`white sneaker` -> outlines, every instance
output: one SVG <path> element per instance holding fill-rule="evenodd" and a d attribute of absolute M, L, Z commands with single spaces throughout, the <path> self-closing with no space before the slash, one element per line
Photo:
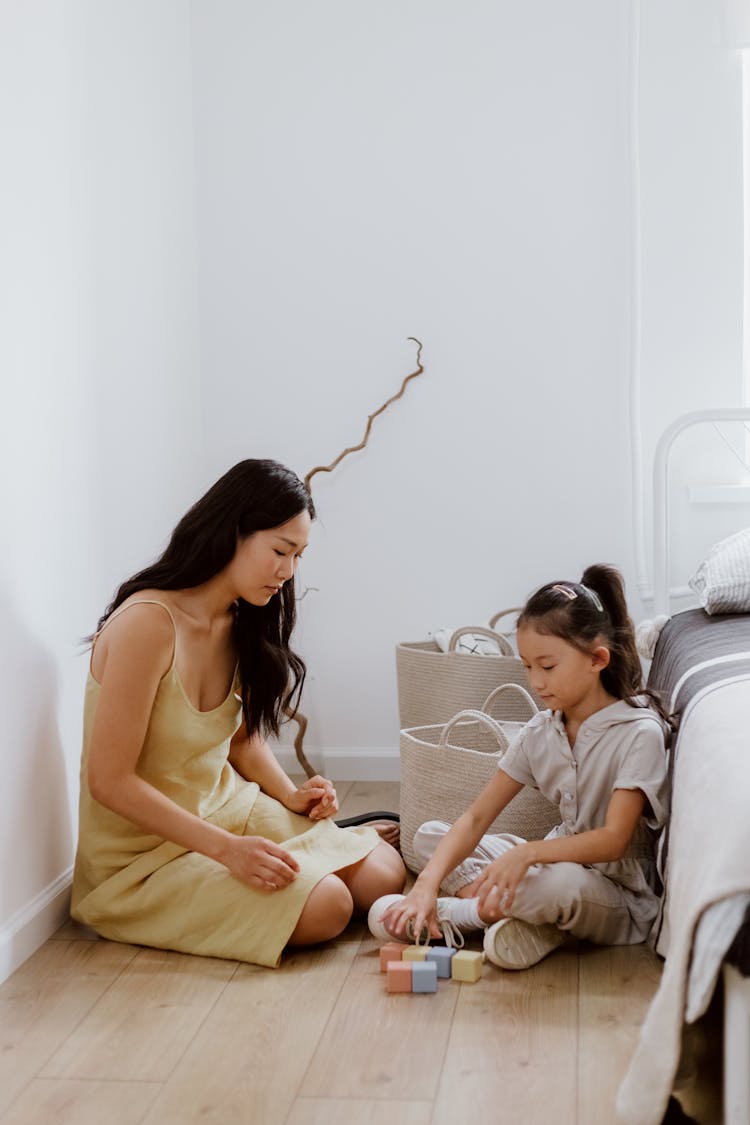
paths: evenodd
<path fill-rule="evenodd" d="M 569 935 L 552 924 L 534 925 L 515 918 L 505 918 L 487 928 L 484 937 L 483 947 L 487 960 L 499 967 L 511 970 L 525 969 L 537 963 L 567 940 Z"/>
<path fill-rule="evenodd" d="M 445 944 L 460 949 L 464 944 L 463 934 L 484 928 L 476 913 L 476 899 L 465 899 L 457 897 L 444 897 L 438 899 L 436 913 Z M 372 906 L 368 914 L 368 926 L 372 935 L 381 941 L 396 940 L 405 940 L 418 944 L 428 944 L 431 939 L 426 924 L 419 935 L 415 935 L 412 921 L 407 922 L 405 934 L 398 934 L 391 931 L 380 918 L 390 906 L 406 897 L 401 894 L 391 894 L 379 898 Z"/>
<path fill-rule="evenodd" d="M 367 920 L 368 927 L 372 936 L 381 941 L 400 940 L 413 940 L 407 924 L 407 934 L 399 936 L 387 928 L 381 917 L 392 904 L 403 900 L 405 895 L 394 893 L 378 898 L 369 909 Z"/>

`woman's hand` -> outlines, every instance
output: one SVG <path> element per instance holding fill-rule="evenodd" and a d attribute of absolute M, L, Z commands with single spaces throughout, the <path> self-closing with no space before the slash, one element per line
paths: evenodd
<path fill-rule="evenodd" d="M 385 921 L 389 931 L 402 940 L 418 942 L 425 926 L 426 926 L 431 937 L 440 940 L 443 936 L 436 916 L 437 896 L 435 891 L 431 886 L 421 885 L 418 879 L 410 892 L 401 900 L 395 903 L 384 912 L 381 920 Z"/>
<path fill-rule="evenodd" d="M 299 865 L 290 853 L 275 843 L 265 838 L 256 836 L 237 836 L 230 833 L 230 837 L 218 858 L 235 878 L 248 885 L 257 889 L 272 891 L 282 889 L 292 883 L 299 870 Z"/>
<path fill-rule="evenodd" d="M 531 850 L 527 844 L 519 844 L 489 864 L 471 885 L 471 889 L 479 899 L 479 911 L 483 920 L 488 921 L 504 917 L 510 913 L 518 886 L 534 862 L 531 856 Z"/>
<path fill-rule="evenodd" d="M 321 820 L 333 816 L 339 809 L 336 791 L 332 783 L 323 777 L 316 775 L 308 780 L 284 800 L 284 804 L 290 811 L 307 816 L 312 820 Z"/>

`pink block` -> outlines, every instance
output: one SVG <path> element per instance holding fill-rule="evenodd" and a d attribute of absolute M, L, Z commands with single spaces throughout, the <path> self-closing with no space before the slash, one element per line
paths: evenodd
<path fill-rule="evenodd" d="M 404 950 L 408 948 L 407 944 L 393 941 L 388 943 L 381 947 L 380 952 L 380 971 L 385 973 L 388 963 L 394 961 L 400 961 Z"/>
<path fill-rule="evenodd" d="M 387 965 L 387 991 L 394 993 L 411 993 L 412 989 L 412 962 L 392 961 Z"/>

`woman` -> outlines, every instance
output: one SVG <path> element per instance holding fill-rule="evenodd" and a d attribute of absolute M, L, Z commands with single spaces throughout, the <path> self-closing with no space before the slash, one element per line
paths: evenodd
<path fill-rule="evenodd" d="M 370 828 L 338 829 L 331 819 L 338 807 L 333 784 L 318 776 L 297 787 L 279 766 L 264 738 L 278 732 L 284 710 L 298 699 L 306 667 L 288 646 L 296 615 L 293 579 L 315 512 L 310 495 L 295 474 L 272 460 L 245 460 L 230 470 L 182 517 L 160 559 L 121 585 L 94 635 L 85 699 L 79 834 L 72 902 L 72 916 L 110 939 L 276 966 L 286 945 L 305 945 L 332 939 L 346 927 L 355 909 L 366 911 L 379 896 L 402 889 L 406 873 L 399 855 Z"/>

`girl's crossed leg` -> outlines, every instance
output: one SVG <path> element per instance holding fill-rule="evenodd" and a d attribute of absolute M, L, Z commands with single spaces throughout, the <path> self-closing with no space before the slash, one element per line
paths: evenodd
<path fill-rule="evenodd" d="M 570 862 L 536 865 L 529 870 L 517 888 L 510 915 L 497 913 L 481 919 L 486 926 L 510 916 L 535 926 L 551 924 L 571 935 L 600 944 L 631 944 L 643 941 L 646 935 L 631 916 L 624 890 L 597 869 Z M 489 863 L 523 841 L 520 837 L 506 834 L 483 836 L 474 852 L 446 877 L 442 886 L 448 893 L 461 898 L 473 898 L 471 885 Z M 420 827 L 415 836 L 414 848 L 421 865 L 426 864 L 451 826 L 441 821 L 430 821 Z"/>

